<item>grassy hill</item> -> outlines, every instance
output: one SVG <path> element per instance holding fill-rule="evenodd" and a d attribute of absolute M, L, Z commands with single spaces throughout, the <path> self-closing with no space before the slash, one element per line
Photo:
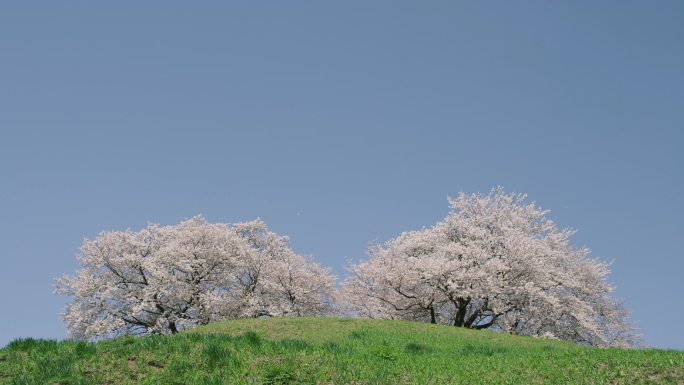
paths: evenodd
<path fill-rule="evenodd" d="M 520 337 L 442 326 L 399 321 L 381 321 L 329 318 L 276 318 L 233 321 L 213 324 L 176 335 L 139 338 L 128 337 L 94 343 L 26 339 L 16 340 L 0 351 L 0 384 L 283 384 L 582 384 L 684 384 L 684 352 L 653 350 L 630 350 L 585 348 L 558 341 Z"/>

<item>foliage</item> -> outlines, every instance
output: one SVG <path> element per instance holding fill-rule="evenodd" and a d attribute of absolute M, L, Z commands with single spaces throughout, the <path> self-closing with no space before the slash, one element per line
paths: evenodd
<path fill-rule="evenodd" d="M 542 336 L 598 346 L 626 346 L 634 343 L 635 338 L 624 309 L 608 295 L 613 289 L 606 279 L 609 269 L 607 264 L 589 257 L 589 249 L 573 247 L 570 241 L 573 230 L 557 228 L 554 222 L 545 217 L 548 212 L 525 202 L 526 196 L 522 194 L 506 194 L 500 187 L 486 195 L 476 194 L 470 195 L 460 194 L 458 198 L 450 200 L 452 210 L 445 219 L 430 228 L 404 233 L 384 244 L 372 247 L 369 252 L 369 259 L 349 267 L 353 275 L 344 282 L 341 293 L 349 309 L 360 316 L 378 319 L 401 319 L 441 323 L 476 329 L 491 329 L 519 335 Z"/>
<path fill-rule="evenodd" d="M 212 324 L 174 335 L 137 338 L 126 337 L 92 343 L 71 341 L 16 340 L 0 351 L 0 385 L 59 384 L 150 384 L 178 384 L 193 385 L 216 384 L 445 384 L 493 385 L 508 384 L 684 384 L 684 353 L 673 351 L 584 347 L 556 340 L 513 336 L 497 333 L 403 321 L 383 321 L 313 317 L 236 320 Z"/>
<path fill-rule="evenodd" d="M 332 290 L 334 279 L 326 269 L 293 252 L 288 245 L 288 238 L 273 233 L 259 220 L 232 225 L 208 223 L 203 217 L 198 216 L 173 226 L 150 225 L 139 232 L 125 231 L 103 232 L 95 240 L 84 240 L 79 257 L 81 268 L 74 277 L 65 276 L 58 280 L 56 293 L 73 297 L 63 316 L 71 337 L 83 339 L 109 337 L 128 334 L 139 335 L 176 333 L 181 330 L 219 320 L 265 316 L 303 316 L 324 314 L 330 310 Z"/>

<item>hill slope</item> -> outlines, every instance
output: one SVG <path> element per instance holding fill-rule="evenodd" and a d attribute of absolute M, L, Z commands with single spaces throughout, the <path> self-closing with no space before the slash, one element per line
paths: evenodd
<path fill-rule="evenodd" d="M 276 318 L 232 321 L 207 325 L 179 335 L 138 338 L 129 337 L 95 343 L 46 341 L 27 339 L 14 341 L 0 351 L 0 384 L 358 384 L 684 384 L 684 353 L 675 351 L 600 349 L 585 348 L 557 341 L 511 336 L 444 326 L 398 321 L 381 321 L 329 318 Z"/>

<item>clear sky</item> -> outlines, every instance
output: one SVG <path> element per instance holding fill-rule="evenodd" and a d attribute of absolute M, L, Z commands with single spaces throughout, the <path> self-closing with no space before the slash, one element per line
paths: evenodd
<path fill-rule="evenodd" d="M 684 338 L 679 321 L 684 319 L 684 256 L 682 252 L 684 205 L 684 1 L 486 1 L 392 1 L 324 2 L 111 2 L 1 2 L 0 16 L 0 346 L 20 336 L 65 338 L 65 330 L 58 316 L 67 300 L 52 294 L 53 278 L 77 270 L 75 255 L 84 237 L 95 237 L 101 230 L 139 229 L 149 222 L 171 224 L 200 213 L 213 222 L 235 222 L 261 217 L 277 232 L 291 236 L 295 251 L 313 256 L 343 278 L 346 258 L 361 259 L 370 242 L 387 240 L 402 231 L 432 225 L 448 213 L 447 196 L 463 192 L 486 192 L 498 184 L 517 192 L 526 192 L 560 224 L 578 229 L 574 244 L 590 247 L 598 258 L 613 262 L 611 280 L 641 326 L 647 345 L 684 349 Z"/>

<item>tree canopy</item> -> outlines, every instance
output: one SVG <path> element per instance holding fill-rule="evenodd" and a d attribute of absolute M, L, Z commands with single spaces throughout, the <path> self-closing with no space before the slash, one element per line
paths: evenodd
<path fill-rule="evenodd" d="M 56 292 L 72 297 L 63 316 L 71 336 L 86 339 L 123 335 L 168 334 L 213 321 L 264 316 L 312 316 L 328 314 L 343 314 L 380 319 L 402 319 L 445 324 L 475 329 L 486 329 L 513 334 L 554 338 L 595 346 L 629 346 L 637 341 L 627 313 L 620 303 L 611 298 L 612 286 L 608 281 L 609 265 L 591 256 L 588 248 L 577 248 L 571 244 L 573 229 L 561 229 L 547 217 L 548 212 L 526 201 L 526 194 L 508 194 L 500 187 L 487 194 L 461 195 L 449 201 L 451 209 L 447 216 L 432 227 L 406 232 L 384 243 L 371 246 L 366 260 L 347 266 L 351 274 L 337 290 L 329 270 L 291 250 L 288 238 L 271 232 L 261 220 L 234 224 L 208 223 L 201 215 L 171 226 L 150 225 L 138 232 L 122 231 L 103 232 L 94 240 L 85 240 L 78 256 L 82 268 L 74 275 L 58 279 Z"/>
<path fill-rule="evenodd" d="M 261 220 L 231 225 L 221 223 L 213 224 L 198 216 L 173 226 L 150 225 L 138 232 L 126 231 L 103 232 L 96 239 L 84 241 L 78 256 L 81 268 L 74 277 L 66 276 L 58 279 L 56 293 L 73 297 L 63 316 L 71 336 L 84 339 L 122 335 L 168 334 L 216 320 L 265 316 L 293 316 L 320 315 L 330 310 L 334 279 L 327 269 L 292 251 L 287 238 L 271 232 Z"/>
<path fill-rule="evenodd" d="M 613 288 L 607 281 L 609 265 L 591 257 L 588 249 L 575 247 L 569 242 L 574 230 L 560 228 L 545 216 L 548 212 L 536 207 L 534 203 L 525 203 L 526 194 L 506 194 L 501 187 L 487 195 L 475 194 L 469 195 L 461 194 L 455 199 L 450 199 L 451 212 L 433 227 L 403 233 L 390 241 L 370 248 L 368 260 L 348 266 L 352 275 L 342 284 L 341 292 L 349 310 L 360 316 L 383 319 L 404 319 L 447 324 L 476 329 L 490 329 L 519 335 L 544 336 L 597 346 L 632 344 L 634 335 L 622 305 L 609 297 Z"/>

